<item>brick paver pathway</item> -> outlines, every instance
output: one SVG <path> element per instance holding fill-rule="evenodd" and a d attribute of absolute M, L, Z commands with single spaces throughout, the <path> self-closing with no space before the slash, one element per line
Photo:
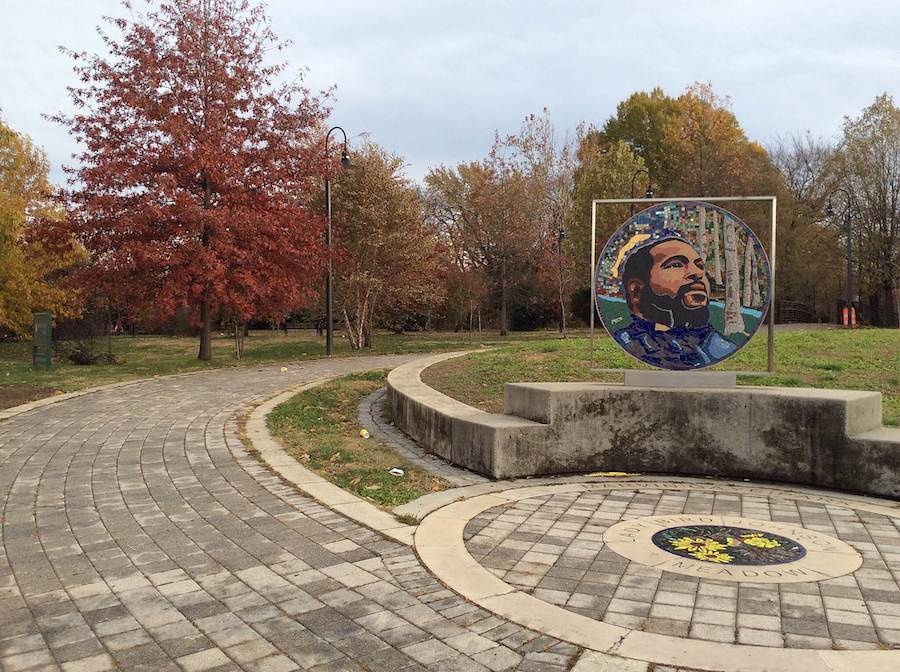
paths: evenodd
<path fill-rule="evenodd" d="M 386 670 L 563 670 L 573 665 L 579 649 L 493 616 L 443 588 L 421 565 L 410 548 L 388 540 L 306 498 L 261 467 L 240 443 L 236 419 L 253 402 L 294 384 L 324 376 L 395 366 L 410 357 L 390 356 L 304 363 L 283 374 L 278 367 L 228 370 L 148 381 L 69 400 L 19 415 L 0 425 L 0 670 L 50 670 L 255 670 L 260 672 Z"/>

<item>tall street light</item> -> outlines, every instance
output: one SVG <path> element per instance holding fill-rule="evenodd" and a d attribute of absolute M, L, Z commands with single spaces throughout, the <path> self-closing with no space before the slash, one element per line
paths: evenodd
<path fill-rule="evenodd" d="M 846 291 L 847 323 L 848 328 L 852 325 L 855 311 L 853 303 L 852 245 L 851 210 L 853 199 L 852 194 L 844 188 L 838 187 L 831 193 L 842 192 L 846 200 L 846 205 L 844 211 L 844 223 L 846 232 L 847 248 L 847 268 Z M 833 217 L 835 213 L 830 196 L 826 208 L 826 216 Z"/>
<path fill-rule="evenodd" d="M 633 175 L 631 181 L 631 198 L 634 199 L 635 182 L 637 177 L 642 174 L 646 174 L 648 178 L 648 186 L 645 194 L 645 198 L 653 198 L 654 194 L 650 173 L 647 169 L 642 168 L 637 170 Z M 630 214 L 633 215 L 635 210 L 634 203 L 630 203 Z"/>
<path fill-rule="evenodd" d="M 333 356 L 333 271 L 332 226 L 331 184 L 329 171 L 326 165 L 325 183 L 326 219 L 326 244 L 328 251 L 326 289 L 326 356 Z M 329 158 L 328 142 L 333 131 L 340 130 L 344 140 L 341 155 L 341 165 L 345 168 L 349 168 L 351 164 L 346 133 L 340 126 L 330 128 L 326 135 L 325 144 L 325 152 L 326 164 Z"/>

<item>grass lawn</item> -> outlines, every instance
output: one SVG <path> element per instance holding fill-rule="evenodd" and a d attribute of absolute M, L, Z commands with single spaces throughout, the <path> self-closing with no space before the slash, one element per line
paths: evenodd
<path fill-rule="evenodd" d="M 381 506 L 395 507 L 425 494 L 450 487 L 448 482 L 408 463 L 377 439 L 360 437 L 357 412 L 363 398 L 384 384 L 387 371 L 374 371 L 344 377 L 302 392 L 274 409 L 267 419 L 270 431 L 280 439 L 287 452 L 301 463 L 335 484 Z M 388 470 L 397 466 L 405 472 L 403 476 L 391 475 Z"/>
<path fill-rule="evenodd" d="M 112 340 L 112 352 L 122 363 L 114 365 L 77 366 L 58 353 L 52 370 L 33 370 L 31 366 L 31 341 L 0 343 L 0 409 L 57 393 L 72 391 L 105 384 L 162 375 L 234 366 L 251 366 L 263 363 L 296 361 L 324 357 L 324 337 L 318 337 L 313 330 L 295 331 L 286 336 L 282 332 L 270 331 L 252 332 L 245 342 L 244 358 L 238 363 L 233 358 L 233 338 L 222 336 L 213 338 L 213 362 L 202 362 L 196 359 L 200 341 L 196 338 L 151 336 L 115 336 Z M 439 332 L 376 335 L 373 349 L 360 352 L 352 351 L 347 341 L 336 332 L 335 353 L 339 357 L 460 349 L 506 342 L 548 337 L 548 333 L 532 332 L 514 335 L 509 339 L 499 339 L 495 332 L 483 332 L 480 340 L 470 340 L 465 333 Z M 96 344 L 97 350 L 106 351 L 106 338 L 98 338 Z"/>
<path fill-rule="evenodd" d="M 776 376 L 739 376 L 739 383 L 747 385 L 801 386 L 874 390 L 883 393 L 884 424 L 900 426 L 900 332 L 896 329 L 865 329 L 854 331 L 833 330 L 785 331 L 776 334 Z M 503 412 L 503 384 L 507 382 L 562 381 L 596 381 L 621 382 L 622 374 L 590 372 L 588 339 L 573 338 L 524 342 L 503 345 L 492 351 L 446 361 L 425 369 L 422 377 L 424 382 L 450 396 L 487 411 Z M 766 335 L 762 330 L 736 355 L 712 370 L 766 371 Z M 596 340 L 595 367 L 600 368 L 636 368 L 644 366 L 627 355 L 609 338 L 604 336 Z"/>

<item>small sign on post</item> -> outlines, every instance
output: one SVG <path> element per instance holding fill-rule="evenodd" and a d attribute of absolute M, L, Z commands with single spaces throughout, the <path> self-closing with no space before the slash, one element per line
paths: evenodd
<path fill-rule="evenodd" d="M 33 314 L 33 358 L 33 368 L 52 368 L 53 353 L 52 338 L 52 313 L 48 312 L 39 312 Z"/>

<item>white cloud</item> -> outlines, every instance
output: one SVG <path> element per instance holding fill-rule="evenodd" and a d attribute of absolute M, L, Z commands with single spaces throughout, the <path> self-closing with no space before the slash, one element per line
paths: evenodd
<path fill-rule="evenodd" d="M 327 3 L 304 0 L 270 0 L 269 8 L 277 34 L 293 43 L 283 55 L 294 70 L 309 66 L 308 85 L 315 90 L 338 84 L 333 120 L 353 135 L 369 130 L 372 139 L 405 156 L 412 177 L 421 178 L 431 165 L 482 157 L 491 144 L 494 130 L 513 132 L 524 115 L 549 107 L 561 131 L 574 128 L 580 120 L 601 124 L 630 92 L 659 85 L 673 95 L 694 81 L 712 81 L 717 92 L 731 96 L 736 114 L 750 137 L 764 143 L 781 134 L 805 130 L 830 137 L 837 133 L 844 115 L 856 115 L 881 92 L 900 94 L 900 55 L 895 44 L 900 20 L 900 4 L 889 2 L 680 1 L 588 2 L 397 0 L 336 0 Z M 94 52 L 102 47 L 94 29 L 103 14 L 121 15 L 122 9 L 114 0 L 30 0 L 0 0 L 4 20 L 0 26 L 0 106 L 7 121 L 45 146 L 51 158 L 54 179 L 61 180 L 60 166 L 76 148 L 63 130 L 39 116 L 69 108 L 65 87 L 74 83 L 69 60 L 55 50 L 58 44 Z"/>

